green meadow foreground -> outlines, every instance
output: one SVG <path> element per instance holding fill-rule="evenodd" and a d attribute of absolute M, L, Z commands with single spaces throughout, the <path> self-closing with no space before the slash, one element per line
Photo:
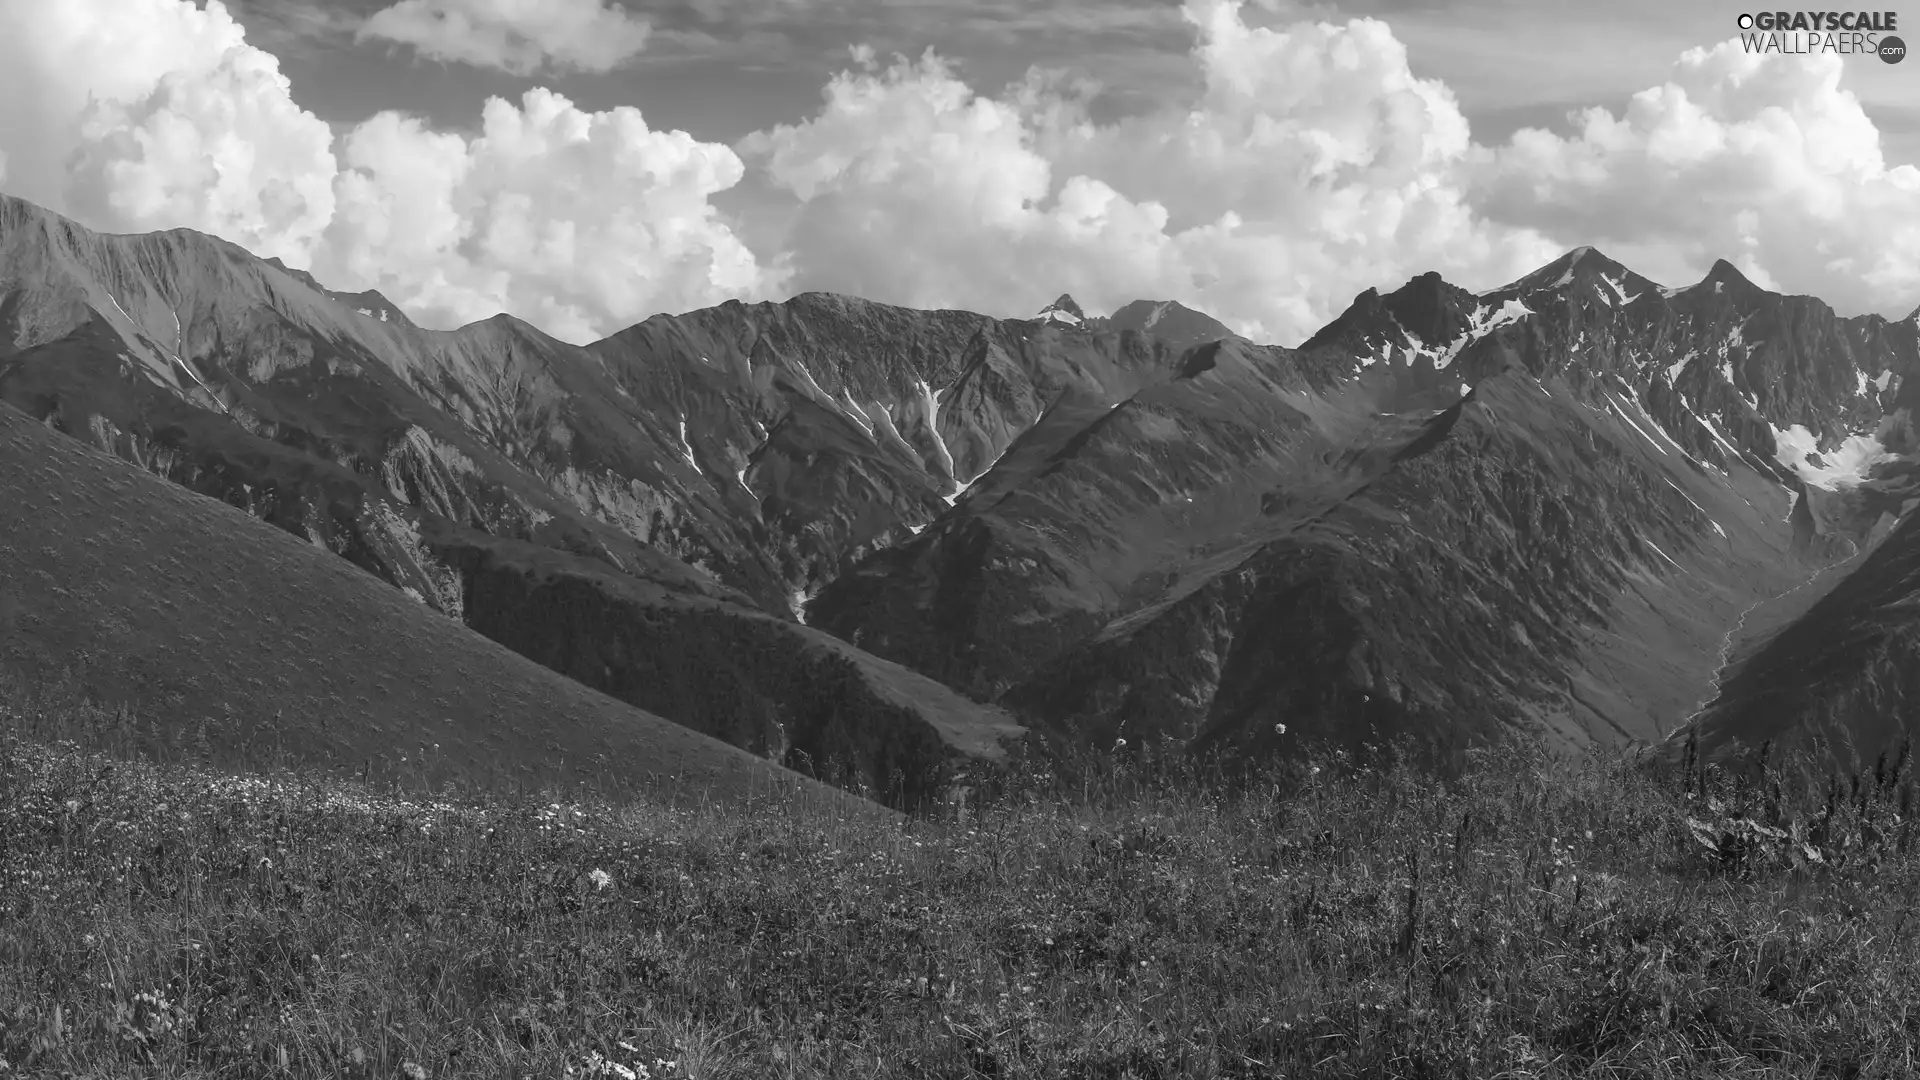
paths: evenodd
<path fill-rule="evenodd" d="M 1795 776 L 1742 790 L 1722 778 L 1656 779 L 1622 765 L 1572 765 L 1486 753 L 1452 784 L 1401 772 L 1348 777 L 1299 767 L 1226 795 L 1161 762 L 1092 763 L 1072 782 L 1015 769 L 969 812 L 943 821 L 833 818 L 801 809 L 577 805 L 564 796 L 405 793 L 291 773 L 223 774 L 184 750 L 141 759 L 119 749 L 122 718 L 81 708 L 12 707 L 0 735 L 0 1053 L 10 1074 L 183 1077 L 1070 1077 L 1914 1076 L 1920 1033 L 1920 955 L 1911 925 L 1920 879 L 1905 812 L 1913 786 L 1892 762 L 1836 785 Z"/>

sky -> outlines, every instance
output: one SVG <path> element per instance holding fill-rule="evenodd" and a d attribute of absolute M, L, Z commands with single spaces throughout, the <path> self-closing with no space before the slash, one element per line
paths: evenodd
<path fill-rule="evenodd" d="M 896 303 L 1026 316 L 1065 291 L 1096 313 L 1138 298 L 1181 300 L 1260 340 L 1296 344 L 1370 286 L 1388 290 L 1429 269 L 1471 289 L 1494 289 L 1574 246 L 1593 245 L 1659 282 L 1686 285 L 1724 257 L 1764 286 L 1822 296 L 1842 312 L 1906 317 L 1920 302 L 1920 61 L 1889 65 L 1872 55 L 1747 53 L 1737 39 L 1740 2 L 1538 0 L 228 0 L 0 0 L 0 188 L 110 232 L 194 227 L 305 268 L 336 289 L 378 288 L 425 325 L 448 328 L 506 310 L 568 341 L 589 342 L 654 314 L 825 289 Z"/>

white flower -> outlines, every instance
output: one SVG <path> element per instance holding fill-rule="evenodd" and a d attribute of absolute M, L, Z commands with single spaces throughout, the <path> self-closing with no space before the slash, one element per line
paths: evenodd
<path fill-rule="evenodd" d="M 1123 748 L 1127 745 L 1127 741 L 1123 738 L 1117 738 L 1115 741 L 1115 748 Z"/>
<path fill-rule="evenodd" d="M 603 890 L 609 886 L 611 882 L 611 878 L 609 874 L 601 869 L 595 869 L 588 875 L 590 880 L 596 889 Z"/>
<path fill-rule="evenodd" d="M 1287 728 L 1284 723 L 1275 723 L 1274 730 L 1276 735 L 1285 735 Z"/>
<path fill-rule="evenodd" d="M 412 1062 L 403 1062 L 401 1068 L 402 1073 L 410 1080 L 426 1080 L 427 1072 L 422 1066 Z"/>

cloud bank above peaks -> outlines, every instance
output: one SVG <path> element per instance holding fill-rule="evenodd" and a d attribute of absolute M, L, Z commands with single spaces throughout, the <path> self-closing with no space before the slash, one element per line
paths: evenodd
<path fill-rule="evenodd" d="M 1837 55 L 1746 54 L 1736 41 L 1683 53 L 1666 84 L 1639 92 L 1619 115 L 1596 107 L 1576 117 L 1577 130 L 1565 137 L 1539 129 L 1523 130 L 1486 158 L 1476 189 L 1478 200 L 1515 222 L 1602 245 L 1651 277 L 1691 281 L 1717 257 L 1735 262 L 1762 286 L 1817 295 L 1847 311 L 1905 312 L 1920 298 L 1920 168 L 1886 165 L 1878 131 L 1855 95 L 1840 86 L 1846 61 Z"/>
<path fill-rule="evenodd" d="M 653 131 L 635 108 L 587 112 L 550 90 L 528 90 L 519 106 L 497 98 L 486 103 L 481 134 L 474 138 L 429 131 L 419 120 L 385 112 L 355 127 L 344 139 L 345 167 L 336 186 L 338 207 L 317 265 L 374 285 L 431 325 L 453 325 L 508 311 L 568 341 L 584 344 L 660 310 L 685 310 L 733 298 L 770 296 L 785 284 L 782 274 L 764 268 L 709 202 L 713 195 L 738 183 L 745 167 L 732 149 L 678 132 Z"/>
<path fill-rule="evenodd" d="M 741 151 L 802 203 L 790 244 L 799 283 L 912 304 L 970 306 L 997 313 L 1023 312 L 1065 288 L 1095 310 L 1140 297 L 1179 299 L 1262 339 L 1293 344 L 1336 315 L 1357 292 L 1433 269 L 1470 288 L 1497 287 L 1578 244 L 1598 244 L 1652 277 L 1688 284 L 1725 256 L 1766 286 L 1820 295 L 1846 312 L 1905 313 L 1920 297 L 1920 172 L 1886 166 L 1875 125 L 1841 81 L 1841 56 L 1746 55 L 1736 40 L 1683 54 L 1665 84 L 1639 93 L 1619 116 L 1597 107 L 1575 116 L 1568 135 L 1526 128 L 1497 148 L 1477 144 L 1446 85 L 1416 76 L 1388 23 L 1372 19 L 1253 27 L 1238 0 L 1185 0 L 1203 92 L 1195 103 L 1100 125 L 1088 117 L 1088 89 L 1038 75 L 996 97 L 976 93 L 937 55 L 878 67 L 867 54 L 832 80 L 816 117 L 744 140 Z"/>
<path fill-rule="evenodd" d="M 357 32 L 360 39 L 380 39 L 409 46 L 427 58 L 493 68 L 524 77 L 544 70 L 606 73 L 643 51 L 650 33 L 649 23 L 604 0 L 400 0 L 370 16 Z"/>
<path fill-rule="evenodd" d="M 1557 245 L 1532 230 L 1499 225 L 1471 209 L 1466 197 L 1470 145 L 1466 121 L 1444 85 L 1415 78 L 1386 24 L 1373 20 L 1254 29 L 1226 0 L 1189 0 L 1182 10 L 1199 38 L 1193 54 L 1205 81 L 1199 102 L 1103 126 L 1088 117 L 1089 89 L 1037 74 L 999 98 L 976 94 L 933 53 L 880 68 L 870 59 L 834 78 L 817 117 L 748 138 L 740 149 L 802 202 L 791 243 L 799 283 L 912 304 L 969 306 L 996 313 L 1023 312 L 1063 289 L 1099 309 L 1144 296 L 1175 299 L 1214 313 L 1253 336 L 1286 341 L 1304 338 L 1363 289 L 1431 268 L 1464 279 L 1511 277 L 1557 254 Z"/>
<path fill-rule="evenodd" d="M 5 189 L 109 232 L 193 227 L 312 271 L 332 287 L 380 289 L 427 326 L 450 326 L 507 311 L 569 341 L 588 342 L 654 312 L 774 295 L 786 286 L 782 273 L 763 266 L 721 219 L 710 198 L 740 181 L 744 166 L 732 149 L 676 131 L 654 131 L 632 107 L 590 113 L 547 89 L 486 103 L 477 135 L 436 132 L 415 118 L 384 111 L 340 134 L 298 106 L 274 56 L 251 45 L 220 0 L 199 8 L 180 0 L 0 0 L 0 152 L 6 155 Z"/>
<path fill-rule="evenodd" d="M 332 215 L 332 136 L 328 127 L 296 106 L 274 56 L 245 44 L 243 31 L 218 2 L 203 10 L 177 0 L 0 0 L 0 150 L 7 158 L 7 191 L 65 211 L 97 228 L 133 231 L 189 226 L 220 235 L 264 255 L 303 259 Z"/>
<path fill-rule="evenodd" d="M 1141 298 L 1181 300 L 1265 341 L 1297 343 L 1360 293 L 1433 269 L 1472 289 L 1509 282 L 1576 244 L 1595 243 L 1653 278 L 1684 285 L 1726 256 L 1764 285 L 1818 294 L 1844 310 L 1905 314 L 1920 300 L 1920 171 L 1887 167 L 1873 122 L 1842 84 L 1840 57 L 1744 55 L 1735 44 L 1691 51 L 1618 113 L 1588 109 L 1561 132 L 1525 129 L 1498 147 L 1476 143 L 1452 91 L 1416 75 L 1389 24 L 1373 18 L 1257 26 L 1238 0 L 1184 0 L 1196 97 L 1114 121 L 1094 119 L 1095 85 L 1041 70 L 998 92 L 982 93 L 935 51 L 884 61 L 860 47 L 804 120 L 765 128 L 731 146 L 652 127 L 637 108 L 589 110 L 546 88 L 484 102 L 474 130 L 453 132 L 391 110 L 337 131 L 300 107 L 274 56 L 251 44 L 219 0 L 0 0 L 0 185 L 107 231 L 195 227 L 304 267 L 337 289 L 379 288 L 424 325 L 447 327 L 507 310 L 564 339 L 583 343 L 656 313 L 824 288 L 902 304 L 1024 315 L 1065 290 L 1096 311 Z M 377 14 L 364 31 L 446 58 L 520 71 L 612 67 L 646 41 L 607 0 L 401 0 Z M 745 192 L 776 195 L 791 212 L 790 228 L 750 246 L 715 203 Z"/>

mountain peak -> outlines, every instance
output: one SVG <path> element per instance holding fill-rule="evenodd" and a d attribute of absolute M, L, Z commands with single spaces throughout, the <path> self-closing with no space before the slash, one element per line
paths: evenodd
<path fill-rule="evenodd" d="M 1731 286 L 1757 289 L 1758 287 L 1735 266 L 1726 259 L 1717 259 L 1703 280 L 1703 283 L 1721 283 Z"/>
<path fill-rule="evenodd" d="M 1478 295 L 1486 297 L 1509 293 L 1523 294 L 1537 291 L 1560 289 L 1578 282 L 1611 282 L 1613 291 L 1629 287 L 1637 292 L 1649 287 L 1651 283 L 1590 245 L 1582 245 L 1571 249 L 1537 269 L 1502 287 Z"/>
<path fill-rule="evenodd" d="M 1387 295 L 1371 287 L 1358 294 L 1344 312 L 1297 347 L 1303 351 L 1329 347 L 1353 354 L 1375 353 L 1388 343 L 1413 347 L 1407 336 L 1427 345 L 1436 345 L 1455 340 L 1469 327 L 1476 304 L 1474 295 L 1444 279 L 1438 271 L 1428 271 L 1414 277 Z"/>
<path fill-rule="evenodd" d="M 318 292 L 328 292 L 308 271 L 290 267 L 277 257 L 267 257 L 263 262 L 283 272 Z"/>
<path fill-rule="evenodd" d="M 1151 301 L 1142 299 L 1133 301 L 1114 311 L 1107 321 L 1109 328 L 1120 331 L 1133 330 L 1153 336 L 1178 349 L 1234 336 L 1232 329 L 1212 317 L 1173 301 Z"/>
<path fill-rule="evenodd" d="M 1038 316 L 1041 320 L 1062 323 L 1069 325 L 1079 325 L 1086 317 L 1085 313 L 1069 294 L 1063 293 L 1053 302 L 1039 312 Z"/>

